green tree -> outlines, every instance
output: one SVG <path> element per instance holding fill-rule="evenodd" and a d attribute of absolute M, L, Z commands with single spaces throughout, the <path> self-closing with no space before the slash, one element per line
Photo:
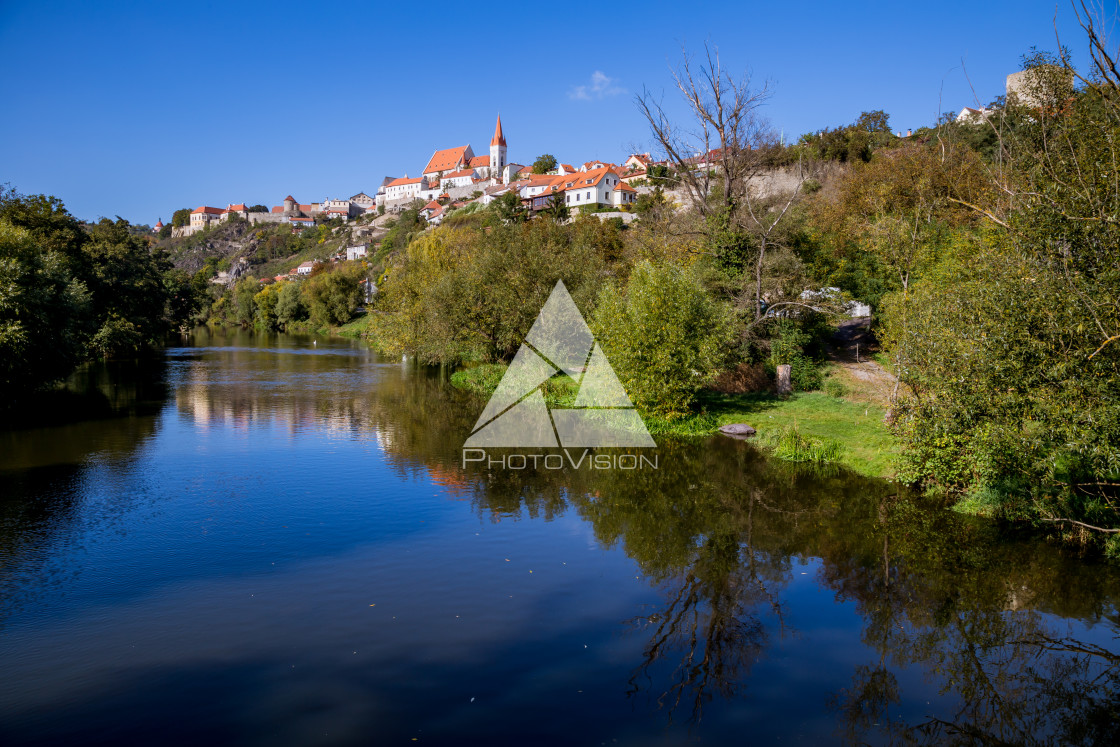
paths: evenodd
<path fill-rule="evenodd" d="M 189 225 L 191 212 L 192 212 L 190 208 L 182 208 L 173 212 L 171 225 L 177 228 Z"/>
<path fill-rule="evenodd" d="M 569 209 L 566 203 L 564 193 L 560 192 L 552 195 L 549 205 L 541 212 L 553 220 L 560 223 L 566 222 L 569 218 Z"/>
<path fill-rule="evenodd" d="M 491 205 L 493 211 L 503 223 L 517 223 L 524 222 L 528 217 L 526 208 L 522 205 L 520 197 L 517 191 L 511 190 L 506 192 L 494 200 Z"/>
<path fill-rule="evenodd" d="M 390 355 L 409 354 L 427 363 L 457 363 L 465 361 L 507 361 L 512 358 L 557 281 L 562 279 L 579 307 L 587 313 L 593 306 L 602 273 L 617 263 L 621 242 L 617 229 L 592 220 L 563 225 L 546 220 L 494 225 L 486 231 L 442 226 L 419 237 L 389 268 L 377 299 L 376 336 Z"/>
<path fill-rule="evenodd" d="M 534 174 L 546 174 L 558 167 L 558 161 L 554 156 L 546 153 L 538 156 L 531 166 L 531 172 Z"/>
<path fill-rule="evenodd" d="M 235 321 L 242 326 L 251 326 L 256 318 L 256 307 L 254 298 L 258 292 L 259 282 L 256 278 L 247 275 L 239 279 L 233 287 L 232 297 L 234 304 Z"/>
<path fill-rule="evenodd" d="M 285 329 L 292 323 L 302 321 L 307 318 L 307 310 L 303 303 L 298 281 L 284 281 L 278 284 L 279 288 L 275 311 L 277 324 Z"/>
<path fill-rule="evenodd" d="M 358 263 L 347 263 L 331 270 L 321 272 L 302 282 L 301 296 L 309 311 L 312 322 L 320 326 L 332 325 L 337 326 L 347 323 L 353 318 L 362 299 L 360 282 L 365 276 L 365 269 Z"/>
<path fill-rule="evenodd" d="M 279 324 L 277 310 L 279 300 L 281 283 L 273 282 L 263 287 L 253 298 L 257 316 L 256 323 L 259 328 L 266 330 L 275 330 Z"/>
<path fill-rule="evenodd" d="M 675 420 L 688 414 L 698 391 L 708 384 L 720 369 L 733 336 L 733 316 L 729 306 L 712 298 L 694 269 L 677 265 L 642 262 L 634 268 L 624 289 L 609 283 L 601 293 L 593 324 L 596 337 L 634 403 L 644 412 Z"/>
<path fill-rule="evenodd" d="M 171 320 L 168 315 L 169 290 L 164 276 L 172 267 L 164 252 L 150 248 L 147 239 L 131 234 L 128 221 L 118 218 L 114 220 L 104 219 L 88 229 L 89 240 L 82 246 L 89 272 L 83 279 L 92 294 L 92 316 L 101 329 L 95 335 L 95 350 L 103 356 L 137 349 L 142 346 L 161 344 L 171 327 Z"/>
<path fill-rule="evenodd" d="M 14 395 L 49 384 L 68 375 L 83 358 L 89 330 L 87 318 L 90 297 L 84 285 L 70 275 L 65 258 L 56 251 L 44 251 L 36 243 L 31 233 L 0 218 L 0 390 L 7 401 Z"/>

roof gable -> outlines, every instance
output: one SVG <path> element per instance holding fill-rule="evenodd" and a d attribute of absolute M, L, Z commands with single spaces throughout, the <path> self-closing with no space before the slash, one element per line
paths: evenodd
<path fill-rule="evenodd" d="M 471 156 L 466 155 L 470 148 L 470 144 L 464 146 L 436 151 L 429 161 L 423 172 L 425 174 L 433 173 L 443 171 L 454 170 L 461 161 L 468 160 Z"/>

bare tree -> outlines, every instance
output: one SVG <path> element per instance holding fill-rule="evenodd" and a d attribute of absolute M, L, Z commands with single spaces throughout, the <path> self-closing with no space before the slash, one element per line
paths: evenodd
<path fill-rule="evenodd" d="M 663 105 L 646 89 L 635 101 L 649 123 L 653 137 L 668 162 L 673 166 L 691 208 L 704 219 L 709 246 L 725 257 L 750 244 L 757 255 L 754 260 L 754 308 L 756 321 L 762 316 L 762 275 L 766 252 L 775 239 L 777 227 L 792 206 L 805 179 L 805 169 L 799 165 L 795 185 L 787 194 L 777 195 L 765 189 L 761 178 L 771 168 L 765 155 L 775 144 L 775 137 L 759 110 L 771 94 L 767 82 L 755 88 L 748 73 L 738 80 L 722 68 L 718 50 L 705 43 L 703 55 L 697 63 L 684 51 L 682 64 L 672 72 L 674 84 L 686 102 L 690 116 L 687 124 L 675 124 Z"/>

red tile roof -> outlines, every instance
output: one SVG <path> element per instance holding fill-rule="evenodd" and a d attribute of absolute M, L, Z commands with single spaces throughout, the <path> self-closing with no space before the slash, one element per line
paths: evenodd
<path fill-rule="evenodd" d="M 472 168 L 489 167 L 490 165 L 490 155 L 484 155 L 482 156 L 476 156 L 471 158 L 468 165 Z"/>
<path fill-rule="evenodd" d="M 498 114 L 494 135 L 490 144 L 491 146 L 498 145 L 505 146 L 506 142 L 502 128 L 500 116 Z"/>
<path fill-rule="evenodd" d="M 200 206 L 192 211 L 192 214 L 210 214 L 219 215 L 227 212 L 226 210 L 207 206 Z"/>
<path fill-rule="evenodd" d="M 387 184 L 386 187 L 401 186 L 411 184 L 420 183 L 424 177 L 416 178 L 401 178 L 395 179 Z"/>
<path fill-rule="evenodd" d="M 473 176 L 474 172 L 471 170 L 459 170 L 444 175 L 443 179 L 451 178 L 455 178 L 469 176 Z"/>
<path fill-rule="evenodd" d="M 227 210 L 232 211 L 246 211 L 246 207 L 243 203 L 234 205 L 232 204 L 228 206 Z"/>
<path fill-rule="evenodd" d="M 274 206 L 271 210 L 272 213 L 279 213 L 284 212 L 285 207 L 281 206 Z"/>
<path fill-rule="evenodd" d="M 469 145 L 459 147 L 441 150 L 437 150 L 433 155 L 422 173 L 427 174 L 455 169 L 466 157 L 466 151 L 469 147 Z"/>
<path fill-rule="evenodd" d="M 283 201 L 288 202 L 286 201 L 296 202 L 295 198 L 290 195 L 289 195 L 285 197 Z"/>

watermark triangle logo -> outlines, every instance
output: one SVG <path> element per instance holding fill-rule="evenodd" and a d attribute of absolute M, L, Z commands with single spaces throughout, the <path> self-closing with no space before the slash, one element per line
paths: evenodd
<path fill-rule="evenodd" d="M 653 439 L 562 281 L 558 281 L 509 367 L 495 390 L 465 443 L 464 448 L 516 447 L 656 447 Z M 580 387 L 570 408 L 548 408 L 541 388 L 549 379 L 561 372 L 571 377 Z"/>

